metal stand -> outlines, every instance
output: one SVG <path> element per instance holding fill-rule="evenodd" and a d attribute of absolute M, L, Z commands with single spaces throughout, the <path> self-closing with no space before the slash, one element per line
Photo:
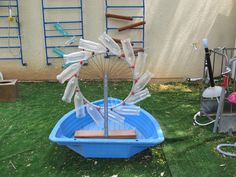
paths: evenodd
<path fill-rule="evenodd" d="M 104 137 L 107 138 L 108 138 L 109 134 L 108 136 L 108 75 L 106 71 L 105 70 L 104 77 Z"/>
<path fill-rule="evenodd" d="M 217 110 L 216 117 L 213 130 L 213 133 L 217 133 L 218 128 L 219 124 L 219 121 L 222 116 L 223 108 L 224 108 L 225 94 L 225 90 L 223 87 L 222 90 L 220 97 L 220 100 L 218 104 L 218 108 Z"/>

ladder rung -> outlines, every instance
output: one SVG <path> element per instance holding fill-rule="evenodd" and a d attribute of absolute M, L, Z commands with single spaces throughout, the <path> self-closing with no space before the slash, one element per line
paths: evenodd
<path fill-rule="evenodd" d="M 62 23 L 82 23 L 82 21 L 58 21 L 60 22 L 56 21 L 52 21 L 48 22 L 45 22 L 45 24 L 49 24 Z"/>
<path fill-rule="evenodd" d="M 48 56 L 48 59 L 57 59 L 61 58 L 60 59 L 64 57 L 60 57 L 56 56 L 54 57 Z"/>
<path fill-rule="evenodd" d="M 0 8 L 9 8 L 9 5 L 1 5 Z M 16 9 L 17 5 L 11 5 L 11 7 L 15 7 Z"/>
<path fill-rule="evenodd" d="M 144 16 L 130 16 L 133 18 L 144 18 Z"/>
<path fill-rule="evenodd" d="M 73 9 L 81 9 L 81 6 L 77 7 L 44 7 L 43 9 L 48 10 L 59 9 L 63 9 L 61 10 L 66 9 L 70 9 L 68 10 Z"/>
<path fill-rule="evenodd" d="M 0 29 L 18 29 L 18 27 L 0 27 Z"/>
<path fill-rule="evenodd" d="M 130 41 L 133 43 L 144 43 L 144 41 Z"/>
<path fill-rule="evenodd" d="M 79 36 L 83 36 L 81 35 L 68 35 L 64 36 L 60 35 L 49 35 L 51 36 L 46 36 L 46 38 L 54 38 L 67 37 Z"/>
<path fill-rule="evenodd" d="M 72 45 L 68 46 L 47 46 L 47 48 L 78 48 L 78 46 L 76 45 Z"/>
<path fill-rule="evenodd" d="M 75 29 L 69 28 L 62 28 L 66 31 L 75 30 L 82 30 L 82 28 L 73 28 Z M 54 29 L 47 29 L 49 30 L 44 30 L 47 31 L 58 31 Z"/>
<path fill-rule="evenodd" d="M 120 28 L 116 27 L 109 27 L 106 29 L 111 30 L 116 30 Z M 139 30 L 143 30 L 145 28 L 140 27 L 142 28 L 129 28 L 132 29 Z"/>
<path fill-rule="evenodd" d="M 23 58 L 0 58 L 0 60 L 21 60 Z"/>
<path fill-rule="evenodd" d="M 19 36 L 0 36 L 0 38 L 19 38 Z"/>
<path fill-rule="evenodd" d="M 107 6 L 107 8 L 144 8 L 144 6 Z"/>
<path fill-rule="evenodd" d="M 2 16 L 0 16 L 0 18 L 8 18 L 10 16 L 4 15 Z M 18 16 L 13 16 L 11 17 L 16 18 Z"/>
<path fill-rule="evenodd" d="M 21 48 L 21 46 L 0 46 L 0 50 L 2 48 Z"/>

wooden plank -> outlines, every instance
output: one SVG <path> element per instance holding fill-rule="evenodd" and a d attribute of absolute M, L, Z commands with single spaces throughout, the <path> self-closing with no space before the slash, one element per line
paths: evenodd
<path fill-rule="evenodd" d="M 140 21 L 142 22 L 139 22 L 132 24 L 122 27 L 118 28 L 119 33 L 120 32 L 128 29 L 134 28 L 145 24 L 147 23 L 144 21 Z"/>
<path fill-rule="evenodd" d="M 109 131 L 109 137 L 107 138 L 118 139 L 135 139 L 137 135 L 136 136 L 136 131 L 134 130 L 113 130 Z M 75 132 L 74 137 L 77 138 L 104 138 L 104 131 L 96 130 L 78 130 L 76 131 Z"/>
<path fill-rule="evenodd" d="M 121 39 L 113 38 L 112 38 L 116 43 L 121 44 Z M 132 41 L 131 43 L 132 47 L 134 44 Z"/>
<path fill-rule="evenodd" d="M 106 17 L 119 19 L 131 21 L 133 20 L 133 18 L 129 16 L 120 15 L 107 13 L 106 16 Z"/>

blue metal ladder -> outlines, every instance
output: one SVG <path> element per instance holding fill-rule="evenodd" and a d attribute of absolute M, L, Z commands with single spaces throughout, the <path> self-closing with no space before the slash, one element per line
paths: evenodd
<path fill-rule="evenodd" d="M 71 37 L 82 38 L 84 37 L 83 24 L 83 7 L 82 0 L 77 0 L 76 4 L 73 4 L 67 5 L 67 1 L 65 0 L 62 4 L 58 5 L 55 1 L 46 0 L 42 0 L 42 12 L 43 16 L 44 36 L 45 47 L 46 59 L 46 64 L 48 65 L 52 64 L 48 60 L 58 59 L 62 58 L 62 56 L 58 56 L 52 51 L 56 48 L 63 51 L 63 52 L 67 53 L 71 52 L 71 49 L 78 48 L 78 45 L 67 45 L 61 44 L 63 45 L 58 45 L 58 41 L 64 40 L 64 42 L 70 39 Z M 58 24 L 59 24 L 64 27 L 62 28 L 66 31 L 68 31 L 68 35 L 58 34 L 56 29 L 53 29 L 53 25 Z M 67 11 L 69 15 L 69 13 L 77 13 L 78 11 L 78 15 L 75 20 L 67 19 L 64 17 L 68 14 L 64 12 Z M 63 12 L 58 16 L 57 15 L 55 20 L 55 13 L 61 12 L 59 11 Z M 53 16 L 54 14 L 54 18 L 52 18 Z"/>
<path fill-rule="evenodd" d="M 118 5 L 112 5 L 112 0 L 105 0 L 106 14 L 110 12 L 110 11 L 115 9 L 116 10 L 120 10 L 120 13 L 122 10 L 126 10 L 133 9 L 140 10 L 142 14 L 143 15 L 133 15 L 129 17 L 132 17 L 134 19 L 140 19 L 143 21 L 145 21 L 145 0 L 131 0 L 131 1 L 136 3 L 135 5 L 124 5 L 126 4 Z M 137 40 L 132 40 L 131 38 L 132 43 L 134 43 L 134 48 L 136 44 L 137 45 L 141 45 L 142 48 L 144 48 L 145 44 L 145 25 L 140 26 L 142 27 L 137 27 L 129 29 L 130 30 L 139 30 L 142 34 L 141 33 L 141 38 Z M 108 34 L 112 31 L 117 31 L 118 33 L 118 27 L 111 26 L 110 23 L 109 17 L 106 17 L 106 33 Z M 139 3 L 137 6 L 137 1 Z M 122 33 L 121 31 L 120 33 Z M 114 0 L 113 1 L 114 3 Z"/>
<path fill-rule="evenodd" d="M 19 8 L 19 4 L 18 0 L 1 0 L 0 3 L 0 34 L 4 34 L 0 36 L 0 40 L 3 42 L 0 42 L 0 60 L 20 60 L 22 65 L 24 66 L 28 65 L 24 62 L 23 58 L 22 47 L 21 32 L 20 25 Z M 8 21 L 9 13 L 8 15 L 9 9 L 10 8 L 11 8 L 14 14 L 14 18 L 15 22 L 9 22 Z M 12 46 L 11 44 L 12 40 L 14 40 L 14 44 Z M 14 23 L 16 25 L 11 26 L 10 23 Z M 13 35 L 8 35 L 11 33 L 18 33 Z M 5 22 L 8 22 L 7 26 Z M 2 57 L 1 54 L 5 54 Z M 5 51 L 8 49 L 8 52 Z M 3 40 L 7 40 L 7 42 L 5 41 Z"/>

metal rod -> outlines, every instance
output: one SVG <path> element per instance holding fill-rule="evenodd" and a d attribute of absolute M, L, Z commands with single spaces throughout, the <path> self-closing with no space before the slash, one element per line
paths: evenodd
<path fill-rule="evenodd" d="M 21 60 L 21 58 L 0 58 L 0 60 Z"/>
<path fill-rule="evenodd" d="M 62 59 L 64 57 L 54 56 L 48 56 L 48 59 Z"/>
<path fill-rule="evenodd" d="M 66 10 L 70 9 L 68 10 L 74 9 L 72 10 L 77 9 L 81 9 L 81 7 L 45 7 L 42 9 L 49 10 L 59 10 L 62 9 L 60 10 L 68 9 Z"/>
<path fill-rule="evenodd" d="M 4 15 L 0 16 L 0 18 L 8 18 L 10 16 L 8 15 Z M 17 17 L 15 16 L 11 16 L 15 18 Z"/>
<path fill-rule="evenodd" d="M 105 14 L 109 13 L 108 12 L 108 8 L 106 7 L 108 7 L 108 3 L 107 0 L 105 0 L 105 6 L 106 6 L 105 10 Z M 108 17 L 106 17 L 106 34 L 108 34 Z"/>
<path fill-rule="evenodd" d="M 49 35 L 45 37 L 48 38 L 59 38 L 64 37 L 62 38 L 68 37 L 72 37 L 77 36 L 75 37 L 82 36 L 84 35 L 65 35 L 67 36 L 59 35 Z"/>
<path fill-rule="evenodd" d="M 142 39 L 143 43 L 142 44 L 142 48 L 146 47 L 145 46 L 145 25 L 143 25 L 142 35 Z M 145 0 L 143 0 L 143 21 L 145 21 Z"/>
<path fill-rule="evenodd" d="M 79 24 L 81 24 L 81 28 L 82 38 L 84 38 L 84 29 L 83 16 L 83 2 L 84 1 L 80 0 L 80 8 L 81 6 L 80 15 L 80 19 L 81 23 Z"/>
<path fill-rule="evenodd" d="M 2 48 L 20 48 L 22 46 L 0 46 L 0 50 Z"/>
<path fill-rule="evenodd" d="M 17 19 L 18 30 L 19 42 L 21 47 L 20 48 L 21 60 L 21 64 L 24 66 L 28 65 L 24 62 L 23 55 L 22 42 L 21 33 L 20 22 L 19 11 L 19 7 L 18 0 L 16 2 Z"/>
<path fill-rule="evenodd" d="M 48 46 L 45 48 L 77 48 L 79 47 L 75 45 L 72 45 L 68 46 Z"/>
<path fill-rule="evenodd" d="M 67 31 L 73 30 L 71 31 L 76 30 L 82 30 L 82 28 L 64 28 L 65 31 L 69 30 Z M 58 31 L 55 29 L 46 29 L 46 31 Z"/>
<path fill-rule="evenodd" d="M 225 89 L 226 88 L 222 87 L 221 95 L 220 96 L 220 100 L 218 104 L 217 112 L 216 117 L 214 124 L 213 133 L 216 133 L 218 129 L 219 123 L 220 118 L 222 118 L 222 114 L 224 106 L 225 94 Z"/>
<path fill-rule="evenodd" d="M 19 28 L 15 26 L 15 27 L 2 26 L 1 25 L 0 29 L 17 29 Z"/>
<path fill-rule="evenodd" d="M 16 39 L 20 37 L 18 36 L 0 36 L 0 38 L 5 39 L 3 38 L 7 39 L 12 38 L 16 38 Z"/>
<path fill-rule="evenodd" d="M 82 23 L 82 21 L 80 20 L 76 20 L 78 21 L 49 21 L 45 22 L 45 24 L 49 24 L 62 23 L 69 23 L 67 24 L 72 23 Z"/>
<path fill-rule="evenodd" d="M 9 5 L 1 5 L 0 8 L 6 8 L 7 7 L 8 9 Z M 12 5 L 10 6 L 16 8 L 18 6 L 16 5 Z"/>
<path fill-rule="evenodd" d="M 108 136 L 108 74 L 106 70 L 104 73 L 104 137 L 108 138 L 109 134 Z"/>
<path fill-rule="evenodd" d="M 45 16 L 44 12 L 45 14 L 44 9 L 44 0 L 40 1 L 42 2 L 42 12 L 43 20 L 44 24 L 43 22 L 44 36 L 44 43 L 46 49 L 47 47 L 46 31 L 45 18 Z M 48 52 L 49 51 L 45 50 L 46 58 L 46 64 L 49 65 L 52 63 L 49 63 L 49 59 Z"/>
<path fill-rule="evenodd" d="M 145 6 L 107 6 L 107 8 L 143 8 Z"/>

